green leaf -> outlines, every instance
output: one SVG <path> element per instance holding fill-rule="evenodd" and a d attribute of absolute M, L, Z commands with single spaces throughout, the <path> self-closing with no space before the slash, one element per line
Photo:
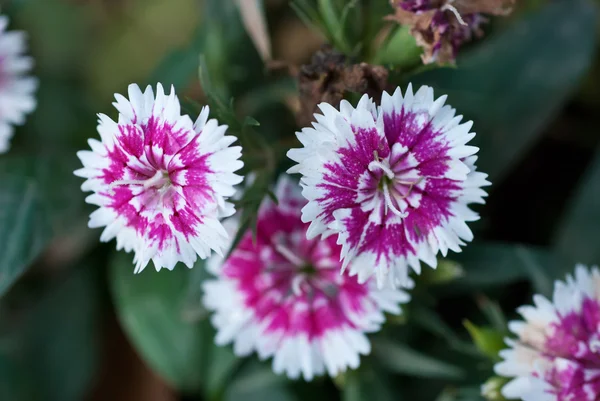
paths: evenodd
<path fill-rule="evenodd" d="M 28 384 L 27 379 L 28 375 L 24 367 L 8 355 L 3 355 L 0 351 L 0 399 L 5 400 L 17 401 L 32 400 L 33 398 L 33 390 Z"/>
<path fill-rule="evenodd" d="M 464 276 L 464 271 L 461 265 L 453 260 L 445 259 L 440 259 L 435 269 L 426 269 L 418 278 L 418 280 L 428 285 L 444 284 L 445 283 L 451 282 L 463 276 Z"/>
<path fill-rule="evenodd" d="M 297 399 L 290 390 L 286 387 L 287 381 L 286 376 L 277 375 L 273 372 L 271 366 L 266 364 L 261 364 L 252 360 L 249 364 L 245 365 L 241 371 L 227 388 L 223 400 L 226 401 L 263 401 L 268 400 L 293 401 Z"/>
<path fill-rule="evenodd" d="M 54 233 L 57 236 L 68 234 L 79 226 L 87 226 L 89 208 L 85 202 L 85 194 L 80 188 L 84 180 L 73 175 L 73 171 L 82 167 L 74 151 L 70 152 L 14 154 L 4 155 L 0 161 L 0 174 L 7 174 L 14 175 L 16 171 L 21 176 L 31 179 L 35 184 L 39 193 L 40 203 L 50 222 Z"/>
<path fill-rule="evenodd" d="M 229 346 L 223 347 L 211 346 L 207 358 L 209 360 L 207 364 L 209 367 L 206 371 L 207 376 L 204 389 L 208 399 L 216 399 L 220 400 L 222 395 L 227 389 L 229 380 L 236 369 L 237 369 L 243 360 L 235 355 Z"/>
<path fill-rule="evenodd" d="M 461 339 L 454 331 L 439 315 L 429 308 L 420 305 L 416 303 L 410 306 L 410 316 L 409 321 L 440 338 L 444 339 L 451 348 L 464 354 L 474 356 L 479 356 L 480 354 L 473 345 Z"/>
<path fill-rule="evenodd" d="M 447 94 L 449 103 L 468 119 L 474 120 L 474 131 L 478 134 L 472 143 L 480 147 L 479 169 L 489 174 L 492 182 L 497 181 L 507 172 L 530 146 L 577 87 L 581 78 L 590 65 L 595 51 L 597 14 L 595 6 L 587 0 L 564 0 L 551 2 L 538 13 L 531 14 L 499 34 L 489 38 L 474 50 L 459 59 L 457 69 L 439 69 L 412 76 L 412 82 L 417 86 L 427 84 L 435 87 L 437 96 Z"/>
<path fill-rule="evenodd" d="M 342 19 L 340 18 L 342 14 L 337 8 L 334 0 L 317 0 L 318 7 L 321 17 L 328 32 L 328 36 L 333 39 L 333 43 L 338 49 L 347 54 L 351 51 L 351 49 L 345 36 L 344 28 Z"/>
<path fill-rule="evenodd" d="M 513 282 L 527 279 L 532 280 L 537 291 L 547 294 L 551 287 L 550 277 L 554 277 L 557 269 L 562 263 L 562 259 L 545 249 L 540 247 L 526 246 L 518 244 L 510 244 L 490 242 L 486 243 L 479 242 L 468 246 L 459 254 L 455 257 L 465 271 L 465 275 L 449 284 L 460 288 L 467 289 L 506 285 Z"/>
<path fill-rule="evenodd" d="M 51 232 L 46 215 L 41 207 L 40 191 L 32 180 L 7 174 L 0 174 L 0 182 L 2 182 L 2 190 L 0 194 L 0 297 L 4 294 L 41 252 L 51 237 Z"/>
<path fill-rule="evenodd" d="M 372 369 L 362 367 L 357 371 L 349 371 L 345 376 L 342 401 L 347 401 L 399 401 L 401 399 L 388 382 L 384 373 L 376 371 Z"/>
<path fill-rule="evenodd" d="M 182 265 L 177 265 L 173 271 L 163 269 L 157 273 L 151 264 L 139 274 L 133 275 L 132 255 L 120 252 L 114 256 L 110 266 L 110 284 L 119 319 L 125 331 L 140 354 L 153 369 L 178 389 L 193 391 L 200 389 L 204 375 L 201 368 L 205 365 L 208 345 L 212 339 L 206 319 L 199 319 L 197 314 L 189 313 L 186 304 L 189 300 L 189 290 L 200 292 L 199 281 L 193 278 L 193 274 L 200 274 L 204 268 L 200 261 L 191 270 Z M 189 289 L 189 283 L 198 283 L 198 289 Z"/>
<path fill-rule="evenodd" d="M 505 333 L 486 327 L 478 327 L 466 319 L 464 324 L 478 350 L 491 359 L 495 361 L 499 359 L 499 351 L 505 348 L 504 337 L 505 337 Z"/>
<path fill-rule="evenodd" d="M 99 324 L 102 310 L 99 302 L 101 296 L 98 285 L 98 276 L 91 267 L 92 261 L 88 261 L 79 267 L 75 267 L 75 271 L 65 282 L 58 286 L 44 299 L 40 303 L 29 320 L 25 338 L 28 345 L 27 358 L 28 373 L 36 378 L 35 384 L 44 401 L 80 401 L 91 384 L 100 360 L 101 336 L 101 328 Z"/>
<path fill-rule="evenodd" d="M 16 152 L 3 156 L 0 160 L 0 180 L 6 184 L 0 196 L 0 202 L 3 206 L 0 216 L 0 256 L 0 297 L 47 246 L 52 241 L 53 246 L 48 249 L 47 262 L 71 263 L 76 258 L 85 253 L 91 243 L 96 241 L 97 234 L 87 228 L 87 223 L 89 208 L 84 201 L 85 195 L 80 189 L 81 179 L 73 175 L 73 171 L 81 166 L 74 153 L 22 154 Z M 68 247 L 61 247 L 64 242 Z"/>
<path fill-rule="evenodd" d="M 255 237 L 257 224 L 258 212 L 261 204 L 267 195 L 277 204 L 277 200 L 275 194 L 270 190 L 273 177 L 273 172 L 265 171 L 261 171 L 254 180 L 244 191 L 240 200 L 235 202 L 238 211 L 240 224 L 228 252 L 228 257 L 243 237 L 249 228 Z"/>
<path fill-rule="evenodd" d="M 553 278 L 557 269 L 555 257 L 550 261 L 543 260 L 539 258 L 535 251 L 524 246 L 515 246 L 515 252 L 522 263 L 523 268 L 527 273 L 533 285 L 534 290 L 538 293 L 549 296 L 553 290 Z"/>
<path fill-rule="evenodd" d="M 420 57 L 422 53 L 422 48 L 418 46 L 415 39 L 410 32 L 410 27 L 406 25 L 397 27 L 386 41 L 383 46 L 379 49 L 374 57 L 373 63 L 378 64 L 391 64 L 396 67 L 405 68 L 414 67 L 420 63 Z"/>
<path fill-rule="evenodd" d="M 416 377 L 431 378 L 454 379 L 459 379 L 464 376 L 464 372 L 461 368 L 421 353 L 402 344 L 394 343 L 388 340 L 379 339 L 373 343 L 373 353 L 380 363 L 391 372 L 403 374 Z"/>
<path fill-rule="evenodd" d="M 16 299 L 10 300 L 18 305 L 12 315 L 2 309 L 0 325 L 0 381 L 11 380 L 11 387 L 0 382 L 0 392 L 11 392 L 10 396 L 1 398 L 13 401 L 79 401 L 83 399 L 93 380 L 100 361 L 101 337 L 102 331 L 98 324 L 101 319 L 99 280 L 93 261 L 89 260 L 70 270 L 68 278 L 61 277 L 49 284 L 49 290 L 37 299 L 19 303 Z M 9 376 L 5 375 L 6 369 L 10 369 Z M 9 360 L 8 368 L 4 363 Z"/>
<path fill-rule="evenodd" d="M 481 311 L 488 321 L 496 331 L 507 333 L 508 331 L 508 327 L 506 318 L 498 302 L 491 301 L 490 299 L 485 296 L 479 295 L 477 298 L 477 303 Z"/>
<path fill-rule="evenodd" d="M 554 242 L 558 251 L 573 261 L 589 264 L 600 263 L 600 152 L 598 152 L 583 178 L 579 187 L 572 200 L 563 220 L 560 225 Z M 564 272 L 572 270 L 573 266 L 565 266 Z"/>
<path fill-rule="evenodd" d="M 481 395 L 481 389 L 478 385 L 477 387 L 467 387 L 457 388 L 449 387 L 444 390 L 434 401 L 484 401 Z"/>

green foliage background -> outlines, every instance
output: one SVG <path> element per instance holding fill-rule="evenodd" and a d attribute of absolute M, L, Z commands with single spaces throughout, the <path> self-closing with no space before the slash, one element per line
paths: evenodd
<path fill-rule="evenodd" d="M 404 28 L 395 28 L 382 44 L 375 39 L 391 9 L 387 1 L 295 0 L 298 18 L 286 1 L 267 1 L 264 7 L 273 37 L 285 36 L 285 23 L 302 18 L 338 49 L 360 61 L 380 63 L 392 69 L 391 81 L 398 86 L 432 84 L 438 95 L 449 94 L 449 102 L 475 124 L 480 170 L 490 173 L 491 187 L 488 205 L 479 208 L 483 219 L 475 225 L 475 242 L 420 277 L 404 317 L 390 319 L 382 331 L 372 336 L 373 351 L 357 369 L 334 379 L 320 378 L 311 383 L 293 382 L 271 373 L 269 362 L 235 358 L 230 348 L 213 345 L 214 332 L 200 302 L 200 283 L 206 275 L 201 261 L 191 271 L 181 266 L 172 272 L 149 269 L 134 277 L 131 255 L 114 252 L 115 243 L 99 244 L 99 231 L 86 228 L 89 209 L 79 188 L 82 182 L 71 174 L 79 165 L 75 152 L 86 147 L 86 138 L 95 137 L 96 112 L 116 116 L 110 104 L 113 93 L 124 93 L 129 83 L 174 85 L 192 115 L 206 101 L 244 145 L 247 171 L 254 171 L 258 178 L 243 199 L 243 220 L 251 227 L 256 208 L 274 177 L 286 168 L 284 149 L 294 145 L 295 121 L 287 101 L 297 93 L 294 81 L 283 73 L 266 69 L 243 26 L 234 0 L 14 0 L 3 2 L 2 12 L 11 16 L 12 27 L 28 31 L 40 83 L 38 109 L 16 133 L 11 151 L 0 157 L 0 400 L 85 400 L 101 382 L 99 371 L 111 361 L 106 328 L 114 318 L 143 361 L 183 399 L 230 400 L 436 400 L 441 401 L 480 400 L 480 385 L 491 376 L 494 359 L 515 307 L 530 301 L 532 292 L 551 294 L 553 281 L 571 271 L 575 262 L 600 263 L 600 159 L 597 114 L 600 103 L 597 5 L 591 0 L 522 1 L 511 19 L 492 21 L 487 37 L 465 48 L 454 68 L 419 68 L 418 50 Z"/>

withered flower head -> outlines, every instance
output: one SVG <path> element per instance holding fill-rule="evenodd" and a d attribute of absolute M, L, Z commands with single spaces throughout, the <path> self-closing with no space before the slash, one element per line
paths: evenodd
<path fill-rule="evenodd" d="M 297 121 L 300 126 L 308 125 L 314 118 L 314 113 L 318 111 L 317 105 L 322 102 L 328 103 L 336 107 L 348 92 L 366 94 L 378 100 L 387 83 L 388 72 L 384 67 L 362 63 L 355 64 L 351 59 L 327 46 L 323 46 L 323 48 L 314 54 L 310 64 L 301 66 L 298 76 L 298 83 L 300 99 L 300 109 L 297 114 Z"/>
<path fill-rule="evenodd" d="M 462 44 L 482 35 L 481 25 L 487 21 L 484 14 L 495 15 L 506 15 L 511 12 L 511 7 L 515 0 L 391 0 L 392 4 L 396 10 L 395 15 L 390 17 L 402 24 L 410 26 L 412 34 L 418 43 L 424 50 L 422 57 L 424 64 L 435 62 L 441 64 L 454 62 L 457 53 Z"/>

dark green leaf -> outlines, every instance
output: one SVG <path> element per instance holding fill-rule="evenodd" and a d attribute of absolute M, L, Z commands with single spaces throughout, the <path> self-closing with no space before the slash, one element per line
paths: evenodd
<path fill-rule="evenodd" d="M 551 287 L 550 277 L 554 277 L 558 267 L 563 264 L 562 260 L 544 248 L 523 246 L 519 244 L 485 243 L 481 242 L 467 246 L 462 253 L 456 255 L 456 258 L 464 269 L 465 275 L 450 284 L 462 288 L 480 288 L 490 286 L 498 286 L 517 281 L 531 279 L 539 292 L 546 293 Z"/>
<path fill-rule="evenodd" d="M 492 301 L 488 298 L 484 296 L 477 296 L 477 303 L 482 312 L 488 321 L 496 331 L 505 333 L 508 331 L 508 327 L 506 318 L 500 306 L 497 302 Z"/>
<path fill-rule="evenodd" d="M 447 323 L 432 310 L 417 303 L 410 306 L 410 316 L 409 320 L 416 325 L 421 327 L 431 333 L 445 340 L 451 348 L 462 353 L 473 356 L 478 356 L 479 354 L 473 345 L 461 339 Z"/>
<path fill-rule="evenodd" d="M 207 376 L 206 379 L 205 391 L 208 399 L 219 399 L 220 395 L 225 391 L 229 384 L 229 380 L 235 370 L 243 360 L 234 354 L 230 346 L 222 347 L 212 346 L 208 356 L 209 360 L 207 364 L 208 368 L 206 371 Z"/>
<path fill-rule="evenodd" d="M 15 401 L 79 401 L 83 399 L 93 381 L 100 358 L 101 337 L 102 331 L 98 323 L 101 319 L 100 299 L 102 295 L 98 290 L 99 277 L 93 268 L 93 262 L 89 261 L 76 267 L 65 281 L 62 277 L 49 284 L 50 290 L 37 299 L 17 308 L 19 315 L 6 313 L 0 323 L 0 371 L 6 368 L 5 362 L 9 361 L 9 377 L 0 372 L 0 381 L 9 378 L 12 382 L 10 386 L 0 383 L 0 391 L 12 391 L 11 395 L 1 399 Z"/>
<path fill-rule="evenodd" d="M 427 269 L 422 272 L 421 276 L 419 276 L 418 281 L 428 285 L 442 284 L 451 282 L 463 276 L 465 272 L 460 264 L 450 259 L 440 259 L 435 269 Z"/>
<path fill-rule="evenodd" d="M 235 201 L 240 217 L 240 224 L 229 250 L 228 255 L 232 252 L 243 237 L 249 228 L 255 236 L 256 230 L 256 226 L 258 215 L 258 211 L 263 200 L 268 196 L 277 203 L 276 195 L 270 190 L 273 173 L 268 171 L 260 171 L 250 186 L 245 189 L 239 201 Z"/>
<path fill-rule="evenodd" d="M 480 147 L 479 168 L 490 175 L 492 183 L 503 176 L 550 122 L 555 114 L 577 87 L 580 79 L 590 65 L 595 48 L 596 35 L 594 35 L 597 19 L 596 7 L 589 0 L 564 0 L 551 2 L 538 13 L 530 15 L 494 37 L 490 37 L 473 51 L 458 60 L 459 69 L 439 69 L 412 76 L 413 85 L 432 84 L 438 95 L 449 94 L 448 103 L 474 122 L 474 129 L 478 134 L 473 142 Z"/>
<path fill-rule="evenodd" d="M 58 236 L 70 233 L 73 229 L 86 225 L 89 209 L 84 201 L 86 194 L 81 191 L 80 187 L 83 182 L 81 178 L 74 176 L 73 171 L 82 167 L 74 151 L 66 153 L 26 154 L 10 154 L 3 156 L 0 162 L 0 174 L 13 174 L 17 171 L 22 176 L 29 178 L 35 183 L 39 192 L 40 202 L 51 224 L 54 234 Z"/>
<path fill-rule="evenodd" d="M 40 253 L 51 237 L 51 232 L 47 217 L 42 208 L 39 189 L 33 181 L 27 178 L 4 174 L 0 174 L 0 182 L 2 182 L 2 190 L 0 194 L 0 296 L 4 294 Z"/>
<path fill-rule="evenodd" d="M 400 397 L 390 386 L 387 380 L 387 376 L 381 372 L 377 372 L 372 369 L 366 368 L 362 368 L 357 371 L 350 371 L 345 376 L 343 391 L 343 401 L 400 401 Z"/>
<path fill-rule="evenodd" d="M 398 26 L 391 34 L 384 44 L 375 55 L 374 64 L 390 64 L 395 67 L 406 68 L 412 67 L 420 63 L 420 56 L 422 53 L 422 48 L 418 46 L 415 39 L 410 33 L 410 28 L 407 26 Z"/>
<path fill-rule="evenodd" d="M 600 263 L 600 152 L 595 158 L 582 181 L 579 189 L 572 200 L 564 219 L 559 228 L 555 243 L 559 252 L 573 261 L 589 264 Z M 573 266 L 565 266 L 564 272 L 572 270 Z"/>
<path fill-rule="evenodd" d="M 34 382 L 43 401 L 80 401 L 92 383 L 100 358 L 101 336 L 102 332 L 99 323 L 101 319 L 100 294 L 98 285 L 98 277 L 92 266 L 85 264 L 75 268 L 75 272 L 63 283 L 55 288 L 48 297 L 44 298 L 29 319 L 26 334 L 28 373 L 37 378 Z"/>
<path fill-rule="evenodd" d="M 498 352 L 506 347 L 504 341 L 505 333 L 486 327 L 479 327 L 467 320 L 465 320 L 464 325 L 468 331 L 474 343 L 481 352 L 493 360 L 498 360 L 499 357 Z"/>
<path fill-rule="evenodd" d="M 286 386 L 287 380 L 285 376 L 279 376 L 274 373 L 270 365 L 252 361 L 246 365 L 227 388 L 224 397 L 224 401 L 263 401 L 270 400 L 293 401 L 297 399 Z"/>
<path fill-rule="evenodd" d="M 123 327 L 140 354 L 153 369 L 178 389 L 195 390 L 200 388 L 203 377 L 201 367 L 206 364 L 206 348 L 209 340 L 205 337 L 210 336 L 206 320 L 199 320 L 197 316 L 189 313 L 187 308 L 189 283 L 195 281 L 191 278 L 193 273 L 204 268 L 201 261 L 191 270 L 182 265 L 177 265 L 173 272 L 163 269 L 157 273 L 151 264 L 140 274 L 133 275 L 132 255 L 120 252 L 113 258 L 110 268 L 110 281 L 113 296 L 118 315 Z M 198 284 L 197 292 L 201 291 Z"/>
<path fill-rule="evenodd" d="M 27 372 L 24 367 L 8 355 L 3 355 L 3 351 L 0 351 L 0 399 L 5 400 L 18 401 L 33 400 L 33 389 L 28 385 L 27 378 Z"/>
<path fill-rule="evenodd" d="M 481 389 L 478 387 L 471 387 L 455 388 L 449 387 L 440 394 L 434 401 L 484 401 L 484 399 L 481 395 Z"/>
<path fill-rule="evenodd" d="M 387 340 L 379 340 L 373 343 L 373 352 L 378 361 L 390 371 L 393 372 L 417 377 L 430 378 L 459 379 L 463 377 L 464 373 L 462 369 L 449 363 L 421 353 L 408 347 L 403 344 L 393 343 Z"/>

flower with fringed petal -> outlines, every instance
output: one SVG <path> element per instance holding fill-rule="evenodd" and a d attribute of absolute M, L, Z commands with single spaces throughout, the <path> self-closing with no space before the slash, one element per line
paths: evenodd
<path fill-rule="evenodd" d="M 506 340 L 510 348 L 500 352 L 503 361 L 494 366 L 497 374 L 513 378 L 501 391 L 506 398 L 528 401 L 597 401 L 600 397 L 600 270 L 596 267 L 589 269 L 582 265 L 577 265 L 574 276 L 567 276 L 566 282 L 559 281 L 555 283 L 553 298 L 550 300 L 541 295 L 534 295 L 534 306 L 523 306 L 517 310 L 525 320 L 509 322 L 509 328 L 518 338 Z"/>
<path fill-rule="evenodd" d="M 85 200 L 100 207 L 90 215 L 90 228 L 105 227 L 100 241 L 117 240 L 117 248 L 135 252 L 135 272 L 141 272 L 151 259 L 157 271 L 164 267 L 170 270 L 180 261 L 191 268 L 198 257 L 207 258 L 213 250 L 220 253 L 227 243 L 227 234 L 219 220 L 235 213 L 233 205 L 226 200 L 234 194 L 234 186 L 243 180 L 234 172 L 242 167 L 240 147 L 229 147 L 237 138 L 225 135 L 227 127 L 219 124 L 215 119 L 208 120 L 209 107 L 204 107 L 195 123 L 186 115 L 181 115 L 179 100 L 172 89 L 170 95 L 165 94 L 162 85 L 158 84 L 156 98 L 150 85 L 143 94 L 136 84 L 129 86 L 129 99 L 117 94 L 115 106 L 119 112 L 118 123 L 103 114 L 99 115 L 98 130 L 102 141 L 92 139 L 88 141 L 92 150 L 77 152 L 84 166 L 74 174 L 87 179 L 81 189 L 94 192 Z"/>
<path fill-rule="evenodd" d="M 421 260 L 435 268 L 437 252 L 445 256 L 449 249 L 459 253 L 461 245 L 474 237 L 466 222 L 477 220 L 479 216 L 467 206 L 471 203 L 484 203 L 485 192 L 482 187 L 488 185 L 487 175 L 476 171 L 475 165 L 477 148 L 466 144 L 476 135 L 470 132 L 473 122 L 461 123 L 462 116 L 456 116 L 453 108 L 445 104 L 446 95 L 434 101 L 433 90 L 423 85 L 414 95 L 410 85 L 404 96 L 398 88 L 392 96 L 384 91 L 379 108 L 365 94 L 355 108 L 343 100 L 338 110 L 326 103 L 319 105 L 323 114 L 315 114 L 316 123 L 296 134 L 304 148 L 290 150 L 287 155 L 298 164 L 287 172 L 301 174 L 302 193 L 309 201 L 303 210 L 302 220 L 310 223 L 308 238 L 337 234 L 345 267 L 349 266 L 351 275 L 357 275 L 361 284 L 375 273 L 380 287 L 388 283 L 394 286 L 407 284 L 409 266 L 419 274 Z"/>
<path fill-rule="evenodd" d="M 351 368 L 359 367 L 360 356 L 370 352 L 370 343 L 365 333 L 378 331 L 385 319 L 384 312 L 399 314 L 401 310 L 399 304 L 408 302 L 410 296 L 403 290 L 385 289 L 379 290 L 373 280 L 360 284 L 356 278 L 339 272 L 341 265 L 339 259 L 341 248 L 332 237 L 322 240 L 305 238 L 308 225 L 301 222 L 301 208 L 307 201 L 300 195 L 300 187 L 283 177 L 276 186 L 277 206 L 270 199 L 263 202 L 259 212 L 255 242 L 250 232 L 246 233 L 226 261 L 215 255 L 208 261 L 209 270 L 217 277 L 204 283 L 204 305 L 213 312 L 212 321 L 217 330 L 216 344 L 223 345 L 233 342 L 235 354 L 245 356 L 255 351 L 261 359 L 273 357 L 273 368 L 276 373 L 285 373 L 292 379 L 302 375 L 306 381 L 326 372 L 332 376 Z M 237 230 L 237 223 L 232 222 L 232 231 Z"/>

